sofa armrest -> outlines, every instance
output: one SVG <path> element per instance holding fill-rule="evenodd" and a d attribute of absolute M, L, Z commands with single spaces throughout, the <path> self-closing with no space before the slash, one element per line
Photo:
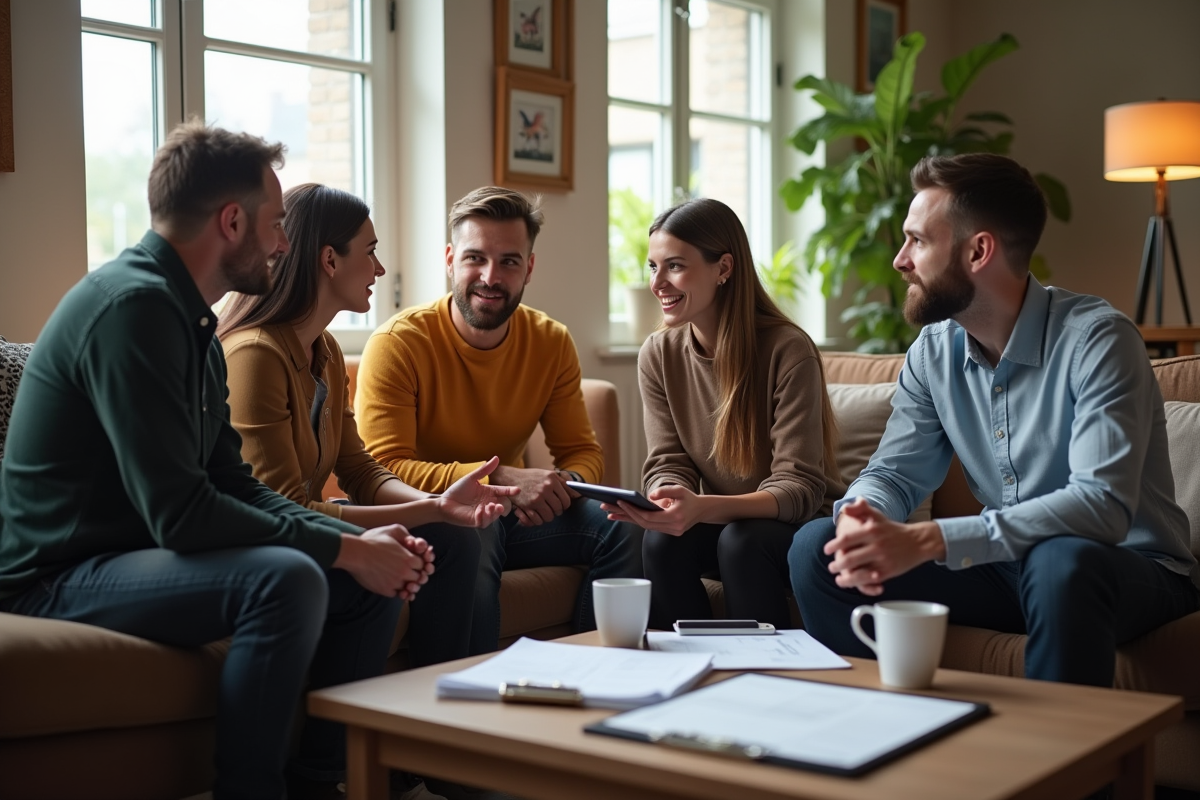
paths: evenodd
<path fill-rule="evenodd" d="M 610 381 L 583 378 L 580 382 L 587 411 L 596 436 L 604 455 L 604 472 L 599 483 L 615 487 L 621 487 L 620 432 L 620 419 L 617 389 Z M 525 460 L 526 466 L 547 469 L 553 469 L 553 461 L 546 445 L 541 425 L 535 428 L 526 449 Z"/>

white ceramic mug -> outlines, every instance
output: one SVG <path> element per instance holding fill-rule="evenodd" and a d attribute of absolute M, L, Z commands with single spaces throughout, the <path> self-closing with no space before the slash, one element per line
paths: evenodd
<path fill-rule="evenodd" d="M 851 626 L 856 636 L 876 653 L 882 683 L 899 688 L 920 689 L 929 687 L 941 659 L 948 619 L 948 607 L 937 603 L 917 601 L 887 601 L 871 605 L 858 606 L 852 613 Z M 876 639 L 870 638 L 862 629 L 861 620 L 866 615 L 874 616 Z"/>
<path fill-rule="evenodd" d="M 602 646 L 640 648 L 648 623 L 651 595 L 651 583 L 648 579 L 632 578 L 612 578 L 592 581 L 593 599 L 596 622 Z"/>

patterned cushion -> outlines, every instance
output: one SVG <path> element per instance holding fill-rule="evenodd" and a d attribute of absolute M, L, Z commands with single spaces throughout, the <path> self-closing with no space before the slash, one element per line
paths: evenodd
<path fill-rule="evenodd" d="M 27 360 L 32 348 L 32 344 L 22 344 L 10 343 L 0 335 L 0 459 L 3 458 L 5 441 L 18 383 Z"/>

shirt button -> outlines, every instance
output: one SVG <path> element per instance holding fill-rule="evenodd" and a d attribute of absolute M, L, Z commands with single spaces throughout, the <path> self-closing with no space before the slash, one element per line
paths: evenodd
<path fill-rule="evenodd" d="M 209 319 L 206 317 L 201 317 L 198 324 L 202 327 L 207 327 L 209 323 Z"/>
<path fill-rule="evenodd" d="M 999 386 L 995 386 L 994 389 L 995 393 L 1000 393 L 1003 391 L 1003 387 Z"/>
<path fill-rule="evenodd" d="M 973 560 L 969 557 L 964 557 L 961 561 L 961 566 L 964 568 L 970 568 L 973 564 Z"/>
<path fill-rule="evenodd" d="M 202 411 L 206 412 L 207 410 L 207 406 L 208 405 L 204 404 L 202 406 Z"/>
<path fill-rule="evenodd" d="M 998 430 L 995 432 L 995 436 L 1000 439 L 1004 438 L 1005 435 L 1003 430 Z"/>
<path fill-rule="evenodd" d="M 1004 483 L 1007 485 L 1012 485 L 1016 480 L 1010 475 L 1006 475 L 1004 478 Z"/>

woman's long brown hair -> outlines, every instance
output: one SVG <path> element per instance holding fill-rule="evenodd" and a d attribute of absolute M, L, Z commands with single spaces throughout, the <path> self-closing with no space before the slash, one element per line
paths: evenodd
<path fill-rule="evenodd" d="M 332 246 L 338 254 L 344 256 L 349 252 L 349 245 L 369 216 L 369 207 L 359 198 L 348 192 L 309 182 L 292 188 L 282 195 L 285 212 L 284 229 L 291 248 L 271 264 L 272 286 L 264 295 L 231 294 L 220 316 L 217 331 L 218 338 L 240 330 L 259 326 L 296 323 L 305 320 L 316 307 L 320 275 L 320 253 L 325 246 Z"/>
<path fill-rule="evenodd" d="M 781 311 L 764 289 L 755 269 L 747 236 L 735 213 L 725 204 L 713 199 L 701 198 L 688 201 L 664 211 L 651 225 L 649 234 L 661 230 L 698 249 L 707 263 L 714 264 L 727 252 L 734 262 L 729 278 L 716 294 L 718 325 L 714 362 L 720 399 L 715 422 L 715 436 L 711 456 L 720 468 L 732 475 L 745 478 L 752 473 L 769 432 L 759 395 L 762 389 L 758 379 L 758 329 L 779 326 L 788 326 L 808 335 Z M 826 471 L 836 471 L 836 425 L 826 386 L 823 364 L 818 355 L 821 382 L 823 455 Z"/>

